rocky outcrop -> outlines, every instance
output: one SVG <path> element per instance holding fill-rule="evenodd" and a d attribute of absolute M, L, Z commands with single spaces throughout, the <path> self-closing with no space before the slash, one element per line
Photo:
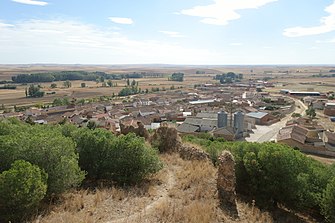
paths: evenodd
<path fill-rule="evenodd" d="M 180 147 L 179 152 L 181 158 L 187 160 L 210 160 L 209 154 L 208 154 L 202 150 L 193 146 L 185 145 L 184 145 Z"/>
<path fill-rule="evenodd" d="M 178 152 L 182 145 L 181 140 L 176 129 L 168 126 L 167 124 L 162 124 L 160 128 L 156 129 L 154 134 L 150 140 L 152 145 L 158 148 L 161 153 L 166 152 L 170 153 L 174 152 Z"/>
<path fill-rule="evenodd" d="M 224 210 L 233 218 L 238 218 L 238 214 L 236 202 L 236 194 L 235 187 L 236 183 L 235 170 L 235 161 L 233 156 L 230 152 L 226 151 L 223 151 L 219 158 L 219 164 L 217 184 L 218 194 L 220 202 L 220 207 Z"/>
<path fill-rule="evenodd" d="M 149 139 L 149 135 L 150 136 L 148 132 L 145 128 L 145 127 L 142 122 L 137 122 L 137 126 L 139 127 L 135 128 L 136 127 L 132 126 L 133 125 L 127 126 L 121 123 L 120 122 L 120 126 L 121 134 L 123 134 L 125 135 L 129 133 L 135 133 L 137 136 L 144 137 L 146 140 Z"/>

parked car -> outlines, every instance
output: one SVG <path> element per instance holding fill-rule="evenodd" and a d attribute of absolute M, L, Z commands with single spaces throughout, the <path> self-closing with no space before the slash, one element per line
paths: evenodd
<path fill-rule="evenodd" d="M 335 122 L 335 117 L 330 117 L 331 122 Z"/>

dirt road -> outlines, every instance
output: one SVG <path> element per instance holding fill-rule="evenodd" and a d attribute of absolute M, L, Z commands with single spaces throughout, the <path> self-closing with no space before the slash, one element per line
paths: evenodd
<path fill-rule="evenodd" d="M 294 113 L 300 113 L 302 116 L 307 108 L 307 106 L 303 104 L 304 103 L 299 100 L 294 98 L 292 98 L 295 102 L 296 108 L 295 106 L 295 110 L 280 121 L 272 125 L 268 126 L 259 126 L 257 125 L 255 131 L 254 129 L 254 133 L 250 134 L 250 137 L 246 138 L 246 141 L 251 142 L 265 142 L 275 140 L 278 133 L 281 128 L 285 126 L 287 121 L 291 119 L 292 119 L 291 114 Z"/>

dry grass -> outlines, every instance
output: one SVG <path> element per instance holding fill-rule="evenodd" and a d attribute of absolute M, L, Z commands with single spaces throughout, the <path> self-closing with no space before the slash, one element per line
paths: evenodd
<path fill-rule="evenodd" d="M 80 222 L 85 223 L 97 222 L 120 223 L 125 222 L 129 223 L 150 222 L 177 222 L 196 223 L 217 222 L 241 223 L 304 222 L 314 222 L 312 221 L 304 220 L 282 209 L 279 213 L 273 214 L 259 210 L 254 203 L 250 204 L 240 201 L 237 202 L 240 219 L 232 219 L 223 211 L 218 207 L 219 201 L 217 196 L 216 181 L 217 169 L 212 166 L 210 162 L 200 161 L 184 161 L 177 154 L 167 155 L 161 155 L 161 158 L 165 164 L 165 168 L 155 176 L 148 181 L 137 187 L 128 189 L 112 188 L 103 188 L 93 191 L 85 190 L 75 191 L 64 195 L 58 205 L 55 205 L 49 213 L 44 216 L 37 217 L 32 223 Z"/>

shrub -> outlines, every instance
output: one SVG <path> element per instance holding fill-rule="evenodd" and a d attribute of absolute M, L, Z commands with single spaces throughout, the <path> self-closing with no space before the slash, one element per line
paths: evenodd
<path fill-rule="evenodd" d="M 334 222 L 335 217 L 334 206 L 335 180 L 331 181 L 335 176 L 335 165 L 331 166 L 327 166 L 306 156 L 300 152 L 290 147 L 284 145 L 273 143 L 266 143 L 228 142 L 224 143 L 217 141 L 211 141 L 207 139 L 188 136 L 182 139 L 201 145 L 210 155 L 214 164 L 217 162 L 218 155 L 224 150 L 230 150 L 234 156 L 236 164 L 235 168 L 236 172 L 236 189 L 238 193 L 246 195 L 252 199 L 256 200 L 257 204 L 263 207 L 270 207 L 275 206 L 279 203 L 293 210 L 304 211 L 308 210 L 314 214 L 322 213 L 329 221 Z"/>
<path fill-rule="evenodd" d="M 144 139 L 132 134 L 116 137 L 111 133 L 105 130 L 99 129 L 92 130 L 86 129 L 81 129 L 74 133 L 73 136 L 78 145 L 79 161 L 81 168 L 87 171 L 89 178 L 113 180 L 120 184 L 131 184 L 136 183 L 144 179 L 145 177 L 158 171 L 162 166 L 156 151 L 146 145 Z"/>
<path fill-rule="evenodd" d="M 144 138 L 137 137 L 135 134 L 129 134 L 127 135 L 118 137 L 118 140 L 113 140 L 113 149 L 109 155 L 109 159 L 106 159 L 107 163 L 108 170 L 113 170 L 107 172 L 107 176 L 109 176 L 118 182 L 127 184 L 132 183 L 136 183 L 144 179 L 145 177 L 158 171 L 162 168 L 162 165 L 157 154 L 157 151 L 145 144 Z M 116 157 L 117 162 L 111 158 Z"/>
<path fill-rule="evenodd" d="M 332 181 L 330 181 L 326 188 L 326 189 L 323 194 L 323 197 L 321 202 L 322 208 L 322 212 L 328 222 L 335 222 L 335 178 L 333 178 Z"/>
<path fill-rule="evenodd" d="M 16 160 L 12 165 L 10 169 L 1 173 L 0 176 L 0 221 L 7 221 L 20 220 L 28 212 L 32 211 L 39 203 L 44 197 L 46 193 L 47 189 L 47 174 L 43 171 L 37 166 L 33 165 L 28 162 L 20 160 Z"/>
<path fill-rule="evenodd" d="M 0 168 L 0 172 L 9 169 L 11 164 L 16 160 L 24 160 L 38 166 L 48 174 L 48 186 L 47 195 L 58 194 L 74 186 L 79 185 L 84 178 L 84 172 L 80 170 L 78 163 L 78 156 L 75 149 L 75 144 L 72 139 L 64 137 L 58 128 L 51 126 L 46 126 L 36 125 L 32 126 L 24 124 L 10 124 L 8 122 L 0 122 L 0 131 L 2 126 L 6 126 L 7 128 L 3 135 L 0 135 L 0 155 L 1 159 Z"/>
<path fill-rule="evenodd" d="M 297 117 L 301 117 L 301 114 L 299 113 L 293 113 L 291 116 L 291 117 L 296 118 Z"/>

